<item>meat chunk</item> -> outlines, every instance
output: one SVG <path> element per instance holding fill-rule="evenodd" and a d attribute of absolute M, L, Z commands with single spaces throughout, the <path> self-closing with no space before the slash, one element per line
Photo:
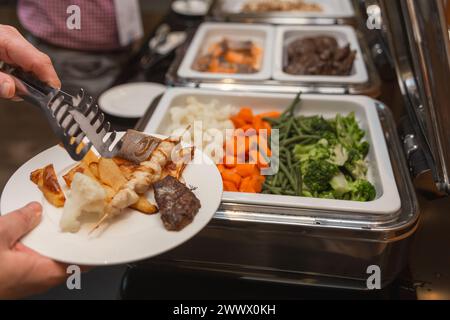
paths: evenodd
<path fill-rule="evenodd" d="M 167 176 L 163 180 L 159 181 L 154 184 L 155 197 L 161 216 L 161 218 L 166 229 L 170 231 L 179 231 L 183 229 L 192 222 L 201 207 L 200 201 L 190 189 L 175 178 L 171 176 Z"/>
<path fill-rule="evenodd" d="M 356 51 L 352 50 L 349 44 L 341 48 L 335 38 L 328 36 L 319 36 L 297 39 L 290 43 L 286 50 L 287 56 L 287 63 L 284 67 L 284 71 L 290 74 L 299 75 L 322 75 L 339 76 L 350 75 L 353 68 L 353 64 L 356 57 Z"/>

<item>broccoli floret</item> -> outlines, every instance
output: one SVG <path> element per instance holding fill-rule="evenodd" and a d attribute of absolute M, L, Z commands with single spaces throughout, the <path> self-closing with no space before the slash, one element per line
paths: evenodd
<path fill-rule="evenodd" d="M 338 174 L 331 179 L 330 184 L 333 189 L 335 192 L 339 197 L 345 194 L 350 191 L 350 187 L 348 182 L 345 176 L 340 171 Z"/>
<path fill-rule="evenodd" d="M 325 140 L 320 140 L 317 144 L 305 145 L 296 145 L 294 149 L 294 154 L 296 158 L 302 162 L 305 162 L 310 160 L 315 161 L 319 160 L 328 159 L 330 155 L 328 148 L 328 142 Z"/>
<path fill-rule="evenodd" d="M 351 200 L 356 201 L 365 202 L 374 200 L 376 196 L 376 192 L 375 188 L 369 181 L 365 180 L 358 180 L 353 183 L 351 183 L 350 188 Z"/>
<path fill-rule="evenodd" d="M 328 191 L 318 194 L 318 198 L 324 199 L 328 199 L 335 200 L 340 198 L 335 194 L 335 192 L 334 191 Z"/>
<path fill-rule="evenodd" d="M 352 146 L 359 143 L 365 135 L 365 131 L 361 130 L 357 121 L 354 113 L 350 113 L 346 118 L 338 114 L 336 117 L 336 130 L 338 139 L 346 146 Z"/>
<path fill-rule="evenodd" d="M 349 157 L 348 153 L 346 148 L 340 144 L 336 144 L 332 149 L 330 153 L 331 153 L 331 162 L 338 166 L 344 166 L 344 165 L 347 161 Z"/>
<path fill-rule="evenodd" d="M 366 141 L 365 141 L 356 146 L 359 152 L 363 159 L 366 158 L 369 152 L 370 148 L 370 144 Z"/>
<path fill-rule="evenodd" d="M 310 192 L 315 193 L 320 193 L 326 191 L 330 189 L 330 183 L 331 179 L 339 173 L 339 168 L 335 165 L 329 162 L 321 160 L 322 161 L 310 161 L 303 166 L 303 171 L 304 175 L 303 178 L 303 182 Z"/>
<path fill-rule="evenodd" d="M 317 135 L 322 136 L 326 133 L 331 133 L 335 134 L 335 129 L 331 123 L 320 116 L 315 116 L 307 118 L 303 118 L 301 122 L 301 126 L 303 130 L 305 133 Z"/>
<path fill-rule="evenodd" d="M 348 162 L 344 165 L 345 168 L 351 175 L 355 180 L 361 179 L 365 179 L 368 169 L 367 163 L 363 160 L 359 159 Z"/>
<path fill-rule="evenodd" d="M 361 179 L 365 179 L 368 169 L 367 162 L 363 159 L 365 158 L 360 152 L 357 148 L 352 148 L 348 153 L 348 159 L 346 163 L 344 165 L 345 170 L 356 180 Z"/>

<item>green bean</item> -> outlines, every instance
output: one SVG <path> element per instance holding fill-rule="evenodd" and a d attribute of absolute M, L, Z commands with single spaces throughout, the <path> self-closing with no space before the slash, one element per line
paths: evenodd
<path fill-rule="evenodd" d="M 289 172 L 289 171 L 283 163 L 280 163 L 280 168 L 281 170 L 286 176 L 289 181 L 290 184 L 295 191 L 296 185 L 295 180 Z"/>
<path fill-rule="evenodd" d="M 293 115 L 295 108 L 299 103 L 301 99 L 300 99 L 302 92 L 298 92 L 298 93 L 295 98 L 292 102 L 291 104 L 283 114 L 284 115 Z"/>
<path fill-rule="evenodd" d="M 292 167 L 292 163 L 291 152 L 289 151 L 285 151 L 285 152 L 287 156 L 287 167 L 290 168 Z"/>
<path fill-rule="evenodd" d="M 279 177 L 278 175 L 274 175 L 273 178 L 273 179 L 270 185 L 274 187 L 277 185 Z"/>
<path fill-rule="evenodd" d="M 309 128 L 305 125 L 303 121 L 298 121 L 298 123 L 300 127 L 305 133 L 310 134 L 312 132 L 311 129 L 312 128 Z"/>
<path fill-rule="evenodd" d="M 303 135 L 303 136 L 292 137 L 292 138 L 284 140 L 282 144 L 282 146 L 286 147 L 287 146 L 294 143 L 300 143 L 305 141 L 306 140 L 313 140 L 315 141 L 320 139 L 320 137 L 318 136 L 307 135 Z"/>
<path fill-rule="evenodd" d="M 269 124 L 270 124 L 272 128 L 274 128 L 279 125 L 280 125 L 281 121 L 280 119 L 270 118 L 263 118 L 263 120 L 269 122 Z"/>
<path fill-rule="evenodd" d="M 278 195 L 282 195 L 281 191 L 280 190 L 280 189 L 269 186 L 267 186 L 267 189 L 270 193 Z"/>
<path fill-rule="evenodd" d="M 298 126 L 297 121 L 294 121 L 293 123 L 293 127 L 294 129 L 298 136 L 299 134 L 299 136 L 303 135 L 303 134 Z"/>

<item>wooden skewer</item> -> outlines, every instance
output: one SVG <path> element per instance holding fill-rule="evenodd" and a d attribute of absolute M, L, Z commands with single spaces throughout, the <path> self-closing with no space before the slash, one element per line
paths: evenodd
<path fill-rule="evenodd" d="M 89 231 L 88 235 L 90 235 L 101 226 L 102 223 L 106 221 L 106 220 L 109 216 L 110 215 L 106 213 L 106 214 L 103 215 L 103 216 L 91 230 Z"/>

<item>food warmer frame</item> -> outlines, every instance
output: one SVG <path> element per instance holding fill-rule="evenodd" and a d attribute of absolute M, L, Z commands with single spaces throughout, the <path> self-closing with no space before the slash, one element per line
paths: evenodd
<path fill-rule="evenodd" d="M 450 115 L 449 104 L 445 98 L 448 93 L 444 85 L 450 83 L 450 47 L 443 0 L 360 0 L 353 3 L 363 9 L 363 13 L 376 13 L 381 25 L 380 30 L 375 30 L 378 40 L 371 48 L 378 54 L 382 51 L 395 67 L 406 110 L 406 125 L 399 128 L 389 108 L 380 102 L 377 107 L 401 199 L 402 206 L 395 219 L 388 221 L 370 221 L 366 219 L 329 218 L 323 217 L 323 212 L 308 210 L 301 215 L 294 215 L 287 209 L 282 213 L 276 208 L 223 203 L 208 226 L 195 237 L 180 247 L 145 263 L 175 266 L 182 269 L 201 270 L 227 274 L 246 279 L 302 285 L 367 290 L 367 280 L 370 275 L 368 267 L 379 266 L 381 271 L 381 286 L 385 287 L 392 282 L 407 265 L 410 246 L 414 233 L 420 224 L 420 212 L 413 180 L 423 176 L 430 177 L 436 195 L 448 195 L 450 188 L 447 166 L 450 162 L 450 144 L 445 123 Z M 144 127 L 157 104 L 156 100 L 138 126 Z M 241 85 L 241 90 L 255 91 L 255 86 Z"/>

